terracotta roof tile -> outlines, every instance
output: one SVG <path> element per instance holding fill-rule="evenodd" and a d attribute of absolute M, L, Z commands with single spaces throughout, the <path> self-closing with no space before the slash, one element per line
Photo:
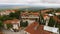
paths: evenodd
<path fill-rule="evenodd" d="M 51 34 L 53 33 L 43 30 L 44 25 L 43 27 L 43 25 L 39 25 L 38 29 L 36 30 L 35 31 L 34 27 L 39 24 L 36 22 L 33 23 L 24 30 L 28 32 L 31 34 Z"/>
<path fill-rule="evenodd" d="M 16 19 L 12 19 L 14 20 L 7 20 L 3 22 L 6 24 L 13 24 L 18 22 L 20 20 Z"/>

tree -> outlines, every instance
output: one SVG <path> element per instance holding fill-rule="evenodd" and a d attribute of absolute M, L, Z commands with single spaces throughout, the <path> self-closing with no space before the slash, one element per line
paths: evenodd
<path fill-rule="evenodd" d="M 44 19 L 42 14 L 40 10 L 39 15 L 39 24 L 44 24 Z"/>
<path fill-rule="evenodd" d="M 20 27 L 27 27 L 28 25 L 28 21 L 24 22 L 22 22 L 20 23 Z"/>
<path fill-rule="evenodd" d="M 20 11 L 16 11 L 15 13 L 10 13 L 9 16 L 10 17 L 19 19 L 20 16 L 21 19 L 20 15 Z"/>
<path fill-rule="evenodd" d="M 0 27 L 4 26 L 3 25 L 3 22 L 1 20 L 0 22 Z"/>
<path fill-rule="evenodd" d="M 7 24 L 7 27 L 8 29 L 13 27 L 12 24 Z"/>
<path fill-rule="evenodd" d="M 60 12 L 60 8 L 59 7 L 56 11 L 56 12 Z"/>
<path fill-rule="evenodd" d="M 0 16 L 0 19 L 1 21 L 13 19 L 12 17 L 9 17 L 9 15 L 2 15 L 4 16 Z"/>
<path fill-rule="evenodd" d="M 21 11 L 23 10 L 18 10 L 16 11 L 17 17 L 17 18 L 21 20 Z"/>
<path fill-rule="evenodd" d="M 42 24 L 44 25 L 44 21 L 43 16 L 40 10 L 39 12 L 39 20 L 38 24 L 35 28 L 36 31 L 39 27 L 41 23 Z"/>
<path fill-rule="evenodd" d="M 28 21 L 25 22 L 25 27 L 28 26 Z"/>
<path fill-rule="evenodd" d="M 8 19 L 8 16 L 4 15 L 2 16 L 0 16 L 0 20 L 3 21 Z"/>
<path fill-rule="evenodd" d="M 48 25 L 49 26 L 54 27 L 54 26 L 56 22 L 53 18 L 53 16 L 51 17 L 50 18 Z"/>
<path fill-rule="evenodd" d="M 15 18 L 15 13 L 12 13 L 12 11 L 9 15 L 9 17 Z"/>

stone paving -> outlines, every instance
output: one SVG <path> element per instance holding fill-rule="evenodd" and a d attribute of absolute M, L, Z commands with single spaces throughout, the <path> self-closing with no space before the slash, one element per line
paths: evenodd
<path fill-rule="evenodd" d="M 8 30 L 3 30 L 3 34 L 24 34 L 24 30 L 18 31 L 20 32 L 15 32 Z"/>

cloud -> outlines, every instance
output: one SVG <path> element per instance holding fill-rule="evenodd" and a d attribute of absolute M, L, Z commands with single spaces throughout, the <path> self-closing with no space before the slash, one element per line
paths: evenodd
<path fill-rule="evenodd" d="M 60 0 L 0 0 L 0 3 L 60 3 Z"/>
<path fill-rule="evenodd" d="M 60 5 L 60 0 L 0 0 L 0 4 L 4 4 L 9 5 L 9 4 L 14 5 L 21 5 L 19 4 L 23 5 L 27 5 L 36 6 L 41 6 L 52 7 L 56 7 L 54 6 L 59 7 Z M 57 3 L 58 3 L 58 4 L 57 5 Z"/>
<path fill-rule="evenodd" d="M 0 3 L 23 3 L 21 4 L 26 3 L 24 4 L 33 3 L 60 3 L 60 0 L 0 0 Z"/>
<path fill-rule="evenodd" d="M 60 3 L 60 0 L 42 0 L 42 2 L 47 3 Z"/>
<path fill-rule="evenodd" d="M 40 0 L 0 0 L 0 3 L 24 3 L 35 2 L 40 2 Z"/>

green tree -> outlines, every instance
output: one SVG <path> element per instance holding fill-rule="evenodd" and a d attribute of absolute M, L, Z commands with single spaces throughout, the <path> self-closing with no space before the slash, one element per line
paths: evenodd
<path fill-rule="evenodd" d="M 53 16 L 51 17 L 50 18 L 48 25 L 49 26 L 54 27 L 54 26 L 56 22 L 53 18 Z"/>
<path fill-rule="evenodd" d="M 56 12 L 60 12 L 60 8 L 59 7 L 56 11 Z"/>
<path fill-rule="evenodd" d="M 2 15 L 4 16 L 0 16 L 0 19 L 1 21 L 13 19 L 12 17 L 9 17 L 9 15 Z"/>
<path fill-rule="evenodd" d="M 15 13 L 10 13 L 9 16 L 10 17 L 19 19 L 20 15 L 20 11 L 16 11 Z"/>
<path fill-rule="evenodd" d="M 27 27 L 28 25 L 28 21 L 24 22 L 22 22 L 20 23 L 20 27 Z"/>
<path fill-rule="evenodd" d="M 15 16 L 19 19 L 21 19 L 21 14 L 22 10 L 17 10 L 16 12 L 17 16 Z"/>
<path fill-rule="evenodd" d="M 39 15 L 39 24 L 43 24 L 44 25 L 45 24 L 44 20 L 43 15 L 40 10 Z"/>
<path fill-rule="evenodd" d="M 8 29 L 13 27 L 12 24 L 7 24 L 7 27 Z"/>
<path fill-rule="evenodd" d="M 15 18 L 15 13 L 12 13 L 12 11 L 9 15 L 9 17 Z"/>
<path fill-rule="evenodd" d="M 3 27 L 3 23 L 4 22 L 0 21 L 0 27 Z"/>
<path fill-rule="evenodd" d="M 5 14 L 4 16 L 0 16 L 0 20 L 2 21 L 7 20 L 7 16 Z"/>

